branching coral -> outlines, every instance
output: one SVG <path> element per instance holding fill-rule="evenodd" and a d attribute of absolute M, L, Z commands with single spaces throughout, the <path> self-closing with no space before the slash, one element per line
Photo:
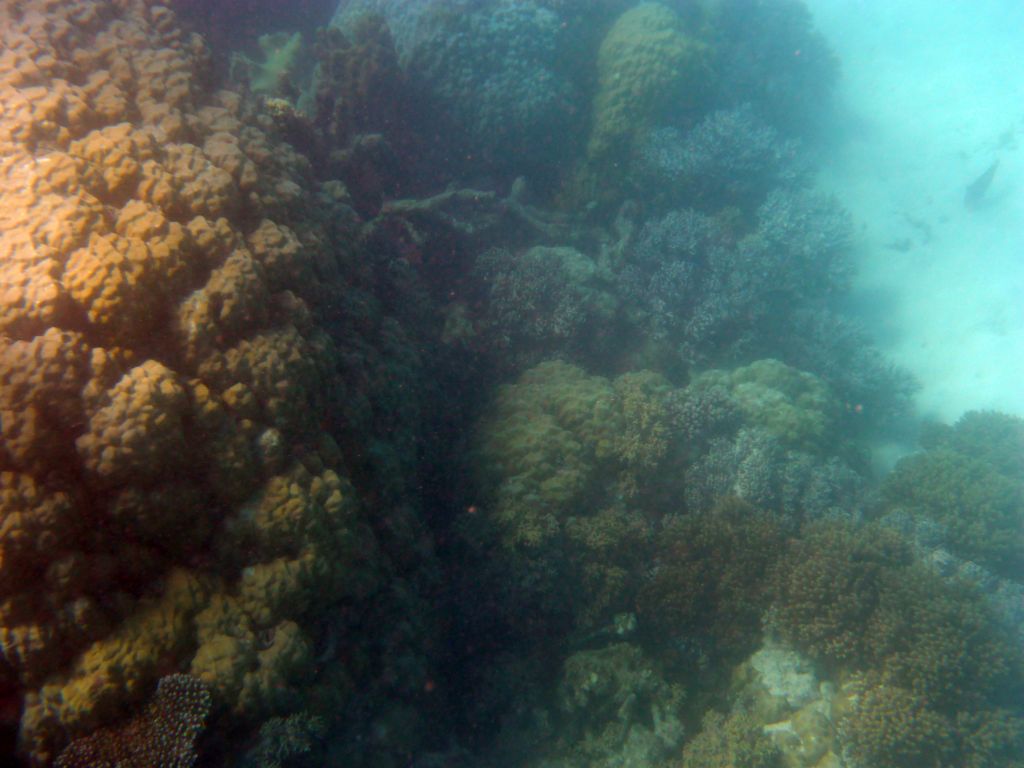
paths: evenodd
<path fill-rule="evenodd" d="M 971 587 L 947 583 L 913 559 L 909 546 L 888 531 L 874 527 L 860 529 L 832 524 L 818 526 L 792 545 L 774 573 L 777 597 L 771 626 L 784 637 L 838 671 L 861 673 L 865 682 L 843 724 L 847 750 L 863 765 L 940 766 L 952 761 L 981 766 L 1000 765 L 998 757 L 1011 749 L 1021 724 L 1020 693 L 1024 685 L 1024 660 L 1009 631 L 988 612 Z M 991 740 L 976 737 L 979 719 L 992 724 Z"/>
<path fill-rule="evenodd" d="M 727 499 L 712 511 L 667 519 L 658 541 L 654 566 L 638 594 L 637 603 L 641 627 L 654 642 L 682 656 L 689 665 L 700 660 L 727 664 L 739 660 L 756 645 L 768 586 L 767 572 L 783 545 L 786 531 L 777 519 L 735 499 Z"/>
<path fill-rule="evenodd" d="M 712 710 L 704 716 L 700 732 L 685 745 L 680 768 L 729 768 L 733 766 L 743 766 L 747 768 L 776 768 L 781 765 L 781 754 L 764 733 L 761 725 L 749 715 L 736 714 L 726 717 Z"/>
<path fill-rule="evenodd" d="M 475 267 L 476 276 L 487 288 L 487 315 L 483 331 L 502 347 L 502 355 L 510 354 L 515 361 L 535 362 L 557 350 L 564 352 L 571 350 L 577 354 L 592 353 L 608 343 L 618 302 L 610 290 L 609 276 L 588 256 L 572 248 L 536 246 L 521 253 L 514 253 L 504 249 L 490 249 L 477 259 Z"/>
<path fill-rule="evenodd" d="M 929 440 L 930 450 L 902 459 L 887 480 L 884 487 L 887 509 L 904 511 L 918 519 L 931 521 L 941 528 L 941 540 L 952 551 L 1010 578 L 1017 578 L 1024 563 L 1024 467 L 1021 457 L 1024 446 L 1024 422 L 1019 418 L 994 413 L 974 412 L 966 415 L 952 428 L 934 430 Z"/>
<path fill-rule="evenodd" d="M 681 686 L 666 681 L 661 672 L 638 648 L 623 642 L 599 650 L 577 652 L 566 660 L 559 686 L 560 707 L 566 719 L 560 751 L 571 756 L 566 762 L 570 765 L 603 766 L 608 767 L 625 764 L 658 764 L 677 750 L 683 738 L 683 726 L 678 712 L 686 695 Z"/>

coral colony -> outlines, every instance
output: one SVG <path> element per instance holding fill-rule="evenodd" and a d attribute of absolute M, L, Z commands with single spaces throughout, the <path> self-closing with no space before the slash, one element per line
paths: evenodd
<path fill-rule="evenodd" d="M 11 0 L 0 7 L 0 753 L 31 767 L 139 768 L 201 766 L 663 766 L 667 768 L 1003 768 L 1024 765 L 1023 420 L 985 411 L 924 432 L 922 449 L 879 478 L 868 459 L 871 441 L 908 433 L 914 382 L 837 308 L 850 283 L 853 224 L 841 202 L 814 191 L 812 143 L 838 69 L 798 1 L 689 3 L 614 0 L 350 0 L 316 36 L 285 29 L 225 51 L 208 46 L 199 10 L 142 0 Z"/>

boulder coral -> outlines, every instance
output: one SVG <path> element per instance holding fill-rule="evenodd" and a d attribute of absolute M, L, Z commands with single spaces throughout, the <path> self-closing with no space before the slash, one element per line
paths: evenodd
<path fill-rule="evenodd" d="M 0 441 L 0 691 L 21 706 L 19 750 L 32 765 L 51 764 L 68 742 L 127 719 L 161 676 L 191 669 L 206 683 L 228 727 L 257 728 L 261 719 L 299 709 L 294 686 L 309 680 L 313 663 L 332 662 L 330 679 L 349 679 L 349 658 L 323 653 L 336 643 L 327 612 L 341 603 L 363 611 L 389 562 L 349 479 L 349 458 L 379 417 L 379 399 L 417 372 L 406 332 L 374 299 L 355 257 L 357 216 L 339 185 L 315 182 L 309 161 L 272 134 L 273 123 L 243 96 L 212 87 L 209 53 L 199 37 L 182 31 L 169 8 L 142 0 L 27 1 L 0 5 Z M 395 440 L 412 446 L 414 399 L 387 414 Z M 409 542 L 393 536 L 388 542 L 398 555 Z M 341 452 L 325 431 L 333 430 L 350 453 Z M 408 635 L 395 648 L 413 656 Z M 402 358 L 402 374 L 392 375 L 392 358 Z"/>
<path fill-rule="evenodd" d="M 566 593 L 576 624 L 592 627 L 627 605 L 653 532 L 652 521 L 640 511 L 654 477 L 664 476 L 679 458 L 678 434 L 670 401 L 671 387 L 661 376 L 648 372 L 628 373 L 613 380 L 587 375 L 583 370 L 563 362 L 549 361 L 526 371 L 516 383 L 503 387 L 477 427 L 476 466 L 487 533 L 508 560 L 508 573 L 518 573 L 523 586 L 548 592 L 548 596 Z M 474 531 L 481 525 L 475 521 L 465 521 Z"/>
<path fill-rule="evenodd" d="M 631 142 L 670 106 L 678 110 L 684 105 L 694 106 L 710 75 L 707 65 L 708 47 L 687 31 L 683 19 L 667 6 L 657 2 L 642 2 L 622 14 L 607 32 L 597 54 L 597 89 L 593 103 L 591 132 L 587 149 L 588 157 L 593 161 L 605 161 L 630 149 Z"/>

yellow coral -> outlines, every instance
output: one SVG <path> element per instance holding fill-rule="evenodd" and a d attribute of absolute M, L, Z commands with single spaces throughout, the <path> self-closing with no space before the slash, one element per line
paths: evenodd
<path fill-rule="evenodd" d="M 592 160 L 603 159 L 620 150 L 668 104 L 685 105 L 704 87 L 703 81 L 708 75 L 706 46 L 687 34 L 681 18 L 668 7 L 656 2 L 642 2 L 622 14 L 608 32 L 599 49 L 597 61 L 598 87 L 593 106 L 592 128 L 588 146 L 588 155 Z"/>

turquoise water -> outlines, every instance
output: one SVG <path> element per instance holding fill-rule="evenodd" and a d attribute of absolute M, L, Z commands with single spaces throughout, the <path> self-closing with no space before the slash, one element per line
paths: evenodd
<path fill-rule="evenodd" d="M 839 193 L 864 226 L 858 285 L 865 315 L 877 331 L 883 347 L 917 373 L 923 385 L 917 401 L 922 413 L 949 421 L 972 407 L 1022 412 L 1021 365 L 1024 358 L 1024 326 L 1019 299 L 1024 282 L 1023 241 L 1019 225 L 1024 207 L 1021 183 L 1022 79 L 1016 56 L 1024 17 L 1017 3 L 871 3 L 819 2 L 810 4 L 818 24 L 843 61 L 844 75 L 838 90 L 844 107 L 842 139 L 824 170 L 824 183 Z M 962 204 L 964 187 L 998 159 L 999 167 L 983 206 L 971 211 Z"/>

